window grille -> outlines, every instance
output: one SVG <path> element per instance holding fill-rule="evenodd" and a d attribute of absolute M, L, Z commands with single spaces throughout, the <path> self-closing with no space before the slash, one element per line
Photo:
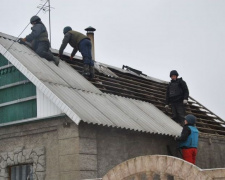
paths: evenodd
<path fill-rule="evenodd" d="M 33 180 L 33 168 L 32 164 L 27 164 L 25 165 L 18 165 L 9 167 L 9 172 L 10 176 L 9 180 Z"/>

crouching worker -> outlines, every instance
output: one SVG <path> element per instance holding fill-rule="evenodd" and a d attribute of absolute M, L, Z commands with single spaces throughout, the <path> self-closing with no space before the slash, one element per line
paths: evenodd
<path fill-rule="evenodd" d="M 48 60 L 49 61 L 54 61 L 57 66 L 58 66 L 60 59 L 57 57 L 53 56 L 49 48 L 50 48 L 50 43 L 48 38 L 48 34 L 47 30 L 45 26 L 42 22 L 40 18 L 38 16 L 34 16 L 30 19 L 30 23 L 34 26 L 30 29 L 32 30 L 31 34 L 28 35 L 24 38 L 20 38 L 19 41 L 22 45 L 26 41 L 31 43 L 32 47 L 32 48 L 39 56 Z"/>
<path fill-rule="evenodd" d="M 183 159 L 191 163 L 195 164 L 197 152 L 198 142 L 199 131 L 198 130 L 195 126 L 196 121 L 196 117 L 194 115 L 190 115 L 190 114 L 185 117 L 184 126 L 180 137 L 176 138 L 176 139 L 179 143 L 179 148 L 181 148 L 182 152 Z"/>
<path fill-rule="evenodd" d="M 63 53 L 63 52 L 66 47 L 68 43 L 73 47 L 73 51 L 72 51 L 70 59 L 71 59 L 71 61 L 79 49 L 83 58 L 84 64 L 83 74 L 84 76 L 94 78 L 94 61 L 92 60 L 92 56 L 91 52 L 92 46 L 90 39 L 85 35 L 79 32 L 72 30 L 72 28 L 68 26 L 66 27 L 65 27 L 63 31 L 64 35 L 64 38 L 62 42 L 61 46 L 59 50 L 59 57 L 61 57 Z"/>

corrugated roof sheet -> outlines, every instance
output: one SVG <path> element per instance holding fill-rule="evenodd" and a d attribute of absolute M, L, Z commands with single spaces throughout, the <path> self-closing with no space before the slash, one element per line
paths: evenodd
<path fill-rule="evenodd" d="M 104 66 L 104 65 L 97 62 L 95 64 L 95 69 L 99 71 L 97 72 L 99 72 L 107 76 L 115 77 L 119 77 L 114 73 L 108 68 L 106 67 L 108 66 Z"/>
<path fill-rule="evenodd" d="M 52 84 L 45 82 L 45 85 L 51 89 L 51 91 L 64 101 L 65 101 L 70 108 L 77 113 L 77 114 L 84 122 L 96 124 L 100 124 L 114 127 L 118 127 L 146 132 L 171 135 L 179 135 L 182 128 L 176 123 L 163 113 L 157 108 L 153 105 L 149 103 L 141 101 L 108 94 L 98 94 L 90 92 L 75 89 L 61 86 L 62 85 Z"/>
<path fill-rule="evenodd" d="M 20 44 L 16 42 L 12 45 L 12 41 L 8 40 L 9 39 L 0 38 L 0 42 L 6 50 L 7 48 L 11 46 L 7 53 L 9 53 L 14 57 L 16 61 L 13 63 L 17 63 L 16 67 L 25 66 L 22 68 L 27 70 L 40 80 L 46 82 L 48 82 L 58 84 L 65 86 L 72 87 L 77 89 L 81 89 L 97 93 L 101 93 L 101 91 L 89 82 L 69 65 L 63 61 L 61 61 L 59 67 L 55 66 L 53 62 L 49 61 L 40 57 L 34 52 L 30 49 L 25 46 Z M 2 53 L 4 54 L 4 50 Z"/>
<path fill-rule="evenodd" d="M 171 135 L 175 136 L 180 134 L 182 127 L 177 124 L 153 105 L 149 103 L 141 101 L 103 93 L 77 72 L 66 63 L 61 61 L 58 68 L 55 64 L 37 56 L 34 52 L 25 46 L 16 42 L 12 45 L 12 41 L 4 38 L 0 38 L 0 52 L 19 70 L 33 83 L 35 84 L 40 91 L 44 93 L 47 97 L 76 123 L 79 124 L 80 120 L 83 120 L 84 122 L 104 125 L 129 129 L 153 133 Z M 11 46 L 13 46 L 5 53 L 7 48 Z"/>

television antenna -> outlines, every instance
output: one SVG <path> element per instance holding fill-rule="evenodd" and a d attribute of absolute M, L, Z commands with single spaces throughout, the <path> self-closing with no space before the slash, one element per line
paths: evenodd
<path fill-rule="evenodd" d="M 48 2 L 48 5 L 45 5 L 46 3 L 43 5 L 44 4 L 40 4 L 36 7 L 40 9 L 45 13 L 48 12 L 49 14 L 49 31 L 50 45 L 51 48 L 51 9 L 56 9 L 50 6 L 50 0 L 45 1 Z M 45 0 L 40 0 L 43 1 Z"/>

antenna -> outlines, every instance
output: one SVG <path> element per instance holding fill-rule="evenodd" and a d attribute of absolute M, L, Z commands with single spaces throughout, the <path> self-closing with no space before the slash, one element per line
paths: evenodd
<path fill-rule="evenodd" d="M 51 9 L 56 9 L 50 6 L 50 0 L 45 1 L 48 2 L 48 5 L 39 4 L 37 7 L 38 8 L 42 10 L 43 10 L 44 13 L 49 12 L 49 31 L 50 45 L 51 48 Z M 45 0 L 40 0 L 43 1 Z"/>
<path fill-rule="evenodd" d="M 16 41 L 14 41 L 12 43 L 7 49 L 4 53 L 3 55 L 5 55 L 8 51 L 13 45 L 14 43 L 17 42 L 20 36 L 26 29 L 30 24 L 30 21 L 28 24 L 19 35 L 18 37 L 17 35 Z M 43 6 L 38 9 L 41 9 L 35 14 L 38 15 L 39 13 L 43 8 L 41 8 L 45 6 L 48 1 L 46 1 L 43 5 Z M 8 63 L 9 65 L 9 60 Z"/>

